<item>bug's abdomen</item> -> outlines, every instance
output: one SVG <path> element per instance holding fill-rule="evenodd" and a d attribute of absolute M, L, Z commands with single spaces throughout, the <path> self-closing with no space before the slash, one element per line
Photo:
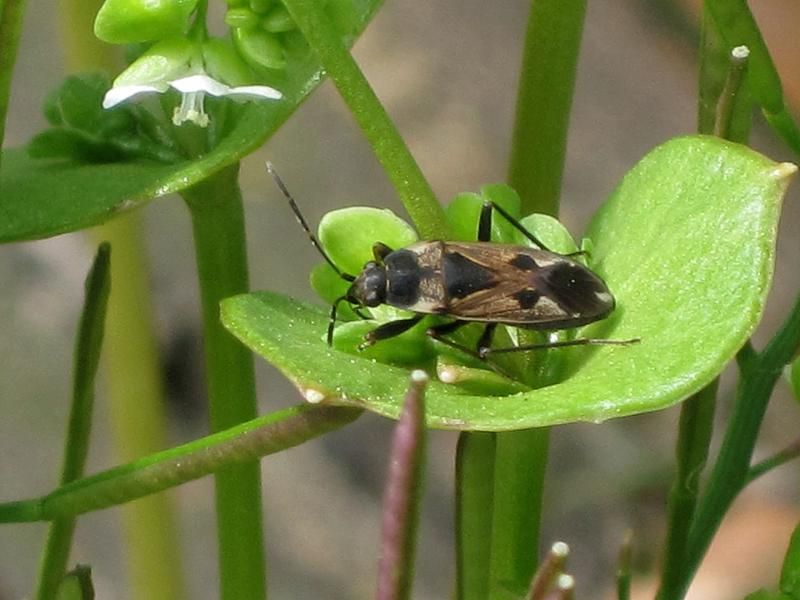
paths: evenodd
<path fill-rule="evenodd" d="M 402 249 L 391 252 L 384 260 L 387 276 L 386 303 L 392 306 L 422 313 L 447 313 L 447 305 L 442 302 L 445 297 L 442 277 L 441 262 L 443 243 L 439 241 L 427 241 L 414 244 Z"/>

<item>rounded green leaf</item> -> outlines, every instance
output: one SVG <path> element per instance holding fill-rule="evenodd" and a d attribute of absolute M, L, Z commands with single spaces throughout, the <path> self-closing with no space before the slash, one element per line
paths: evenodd
<path fill-rule="evenodd" d="M 320 221 L 318 228 L 318 238 L 335 264 L 344 272 L 355 275 L 361 272 L 366 262 L 373 260 L 372 246 L 378 241 L 394 249 L 405 247 L 419 239 L 411 226 L 388 209 L 380 209 L 360 206 L 341 209 L 326 213 Z"/>
<path fill-rule="evenodd" d="M 760 318 L 771 279 L 780 203 L 795 166 L 775 163 L 747 148 L 708 137 L 689 137 L 672 140 L 652 151 L 627 175 L 593 220 L 588 232 L 593 242 L 592 264 L 616 296 L 618 309 L 609 318 L 581 330 L 579 336 L 620 339 L 641 338 L 641 343 L 625 346 L 579 347 L 549 350 L 565 354 L 571 375 L 561 383 L 540 389 L 501 396 L 475 395 L 458 386 L 432 381 L 427 393 L 427 421 L 434 427 L 480 430 L 512 430 L 575 421 L 596 421 L 660 409 L 680 401 L 710 383 L 748 338 Z M 407 382 L 408 371 L 328 348 L 320 336 L 327 326 L 327 311 L 267 292 L 234 297 L 222 303 L 224 324 L 251 348 L 281 369 L 302 390 L 314 390 L 314 399 L 359 406 L 396 418 Z"/>
<path fill-rule="evenodd" d="M 551 251 L 566 254 L 574 253 L 578 250 L 577 245 L 568 231 L 561 222 L 549 215 L 535 213 L 524 218 L 520 222 L 522 226 L 534 235 Z M 528 245 L 532 244 L 521 232 L 516 231 L 516 238 L 518 243 Z"/>
<path fill-rule="evenodd" d="M 103 41 L 116 44 L 126 44 L 163 39 L 183 34 L 188 25 L 188 18 L 196 6 L 198 0 L 105 0 L 96 17 L 94 27 L 95 35 Z"/>

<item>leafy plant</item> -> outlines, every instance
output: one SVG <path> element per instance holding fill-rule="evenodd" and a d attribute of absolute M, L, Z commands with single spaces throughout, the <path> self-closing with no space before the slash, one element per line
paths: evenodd
<path fill-rule="evenodd" d="M 112 81 L 103 75 L 70 75 L 47 99 L 44 110 L 49 126 L 25 147 L 3 151 L 0 175 L 0 242 L 40 239 L 105 223 L 174 191 L 183 196 L 192 220 L 202 303 L 211 435 L 86 477 L 83 472 L 90 436 L 94 381 L 106 313 L 117 324 L 113 303 L 106 308 L 109 285 L 120 285 L 127 300 L 137 298 L 135 269 L 115 271 L 103 244 L 87 281 L 86 301 L 74 357 L 74 386 L 62 477 L 58 487 L 42 497 L 0 504 L 0 523 L 47 521 L 51 526 L 38 584 L 38 598 L 93 596 L 88 568 L 66 573 L 76 516 L 127 502 L 212 473 L 216 479 L 221 598 L 266 597 L 258 459 L 344 426 L 367 410 L 398 420 L 386 493 L 377 598 L 410 598 L 427 427 L 461 430 L 456 466 L 456 598 L 571 598 L 575 579 L 565 574 L 566 546 L 558 543 L 538 565 L 540 515 L 550 426 L 579 421 L 593 422 L 658 410 L 683 401 L 658 600 L 682 599 L 727 509 L 749 481 L 799 455 L 798 444 L 752 465 L 753 450 L 772 390 L 784 369 L 796 390 L 800 339 L 800 299 L 770 342 L 759 352 L 748 341 L 760 320 L 771 283 L 780 205 L 796 166 L 768 159 L 745 146 L 754 104 L 793 151 L 800 152 L 800 133 L 783 100 L 780 81 L 746 2 L 707 0 L 704 5 L 698 135 L 668 139 L 633 166 L 595 216 L 580 244 L 555 220 L 585 3 L 533 0 L 525 45 L 508 181 L 457 195 L 444 210 L 348 49 L 380 6 L 376 0 L 229 0 L 225 12 L 226 39 L 209 34 L 207 0 L 105 0 L 94 20 L 96 37 L 113 44 L 130 44 L 131 63 Z M 276 132 L 326 75 L 333 81 L 404 204 L 412 224 L 383 209 L 352 208 L 327 214 L 319 224 L 318 239 L 338 269 L 355 276 L 370 258 L 375 241 L 400 249 L 419 239 L 474 240 L 480 206 L 488 199 L 500 205 L 551 247 L 566 254 L 580 249 L 590 267 L 607 281 L 618 303 L 611 317 L 581 329 L 549 335 L 509 327 L 497 336 L 497 345 L 523 345 L 574 336 L 640 341 L 633 345 L 564 348 L 508 355 L 499 369 L 429 338 L 425 329 L 448 316 L 431 317 L 399 337 L 361 349 L 364 333 L 403 315 L 397 308 L 340 307 L 331 345 L 326 342 L 330 308 L 302 303 L 275 291 L 249 293 L 238 162 Z M 308 403 L 257 418 L 251 350 L 276 366 L 300 389 Z M 7 0 L 0 7 L 0 122 L 4 123 L 23 3 Z M 704 481 L 720 372 L 735 358 L 740 378 L 722 444 Z M 182 597 L 181 573 L 168 556 L 143 545 L 135 551 L 152 562 L 139 587 Z M 311 271 L 312 286 L 328 304 L 343 296 L 347 286 L 325 262 Z M 758 591 L 751 598 L 796 598 L 797 544 L 792 540 L 777 593 Z M 529 244 L 518 231 L 497 218 L 491 226 L 494 243 Z M 618 598 L 628 598 L 631 576 L 631 542 L 621 552 Z M 479 332 L 470 326 L 458 333 L 463 344 L 474 344 Z M 135 333 L 109 326 L 117 347 Z M 132 360 L 152 360 L 146 351 Z"/>

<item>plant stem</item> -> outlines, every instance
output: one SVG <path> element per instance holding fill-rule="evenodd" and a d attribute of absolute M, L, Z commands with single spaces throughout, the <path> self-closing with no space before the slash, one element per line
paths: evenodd
<path fill-rule="evenodd" d="M 332 24 L 325 16 L 320 3 L 314 0 L 285 0 L 285 6 L 314 51 L 362 130 L 423 239 L 449 239 L 444 213 L 432 190 L 396 128 L 357 64 L 338 35 Z"/>
<path fill-rule="evenodd" d="M 311 439 L 350 423 L 362 413 L 359 409 L 304 404 L 260 417 L 217 433 L 69 483 L 40 498 L 0 504 L 0 523 L 47 521 L 73 516 L 114 506 L 174 487 L 210 474 L 227 465 L 249 461 L 299 445 Z"/>
<path fill-rule="evenodd" d="M 527 28 L 519 86 L 508 179 L 522 199 L 522 215 L 536 212 L 557 216 L 566 151 L 567 133 L 586 7 L 586 0 L 533 0 Z"/>
<path fill-rule="evenodd" d="M 668 525 L 661 585 L 668 588 L 671 581 L 680 578 L 683 567 L 690 528 L 697 504 L 700 479 L 707 460 L 709 446 L 712 434 L 718 384 L 716 380 L 683 403 L 681 410 L 676 454 L 677 472 L 669 495 L 667 521 Z"/>
<path fill-rule="evenodd" d="M 462 432 L 459 437 L 456 459 L 456 577 L 456 600 L 483 600 L 489 597 L 489 579 L 491 555 L 492 511 L 494 488 L 495 449 L 496 434 L 479 432 Z"/>
<path fill-rule="evenodd" d="M 682 598 L 728 508 L 747 482 L 754 446 L 773 388 L 785 365 L 789 363 L 800 347 L 800 296 L 783 326 L 763 351 L 757 355 L 749 369 L 741 375 L 732 412 L 719 455 L 689 532 L 689 540 L 681 572 L 674 582 L 665 582 L 657 597 L 661 600 L 677 600 Z"/>
<path fill-rule="evenodd" d="M 253 359 L 250 351 L 223 328 L 219 318 L 219 303 L 223 298 L 248 291 L 248 279 L 243 210 L 238 178 L 238 163 L 213 175 L 199 184 L 182 192 L 192 215 L 202 306 L 204 333 L 204 345 L 209 395 L 209 414 L 212 432 L 217 432 L 254 418 L 256 414 L 256 403 Z M 266 597 L 266 579 L 262 524 L 261 487 L 259 463 L 253 462 L 225 467 L 216 474 L 216 500 L 220 569 L 221 600 L 257 599 Z"/>
<path fill-rule="evenodd" d="M 751 483 L 758 478 L 772 470 L 781 466 L 799 457 L 800 457 L 800 440 L 797 440 L 777 453 L 761 461 L 750 468 L 748 473 L 746 485 Z"/>
<path fill-rule="evenodd" d="M 86 295 L 74 351 L 73 392 L 66 438 L 61 480 L 62 486 L 83 476 L 89 446 L 94 402 L 94 388 L 102 341 L 106 309 L 110 286 L 109 265 L 110 247 L 106 244 L 100 246 L 85 285 Z M 49 529 L 45 549 L 41 562 L 36 596 L 37 600 L 48 600 L 55 597 L 59 586 L 66 572 L 75 526 L 75 518 L 54 520 Z"/>
<path fill-rule="evenodd" d="M 523 594 L 529 587 L 538 563 L 539 536 L 549 440 L 549 427 L 497 433 L 494 479 L 490 585 L 491 597 L 498 595 L 505 589 L 517 594 Z"/>
<path fill-rule="evenodd" d="M 0 0 L 0 149 L 3 145 L 6 120 L 10 98 L 13 71 L 17 56 L 22 27 L 22 22 L 25 9 L 25 0 Z"/>

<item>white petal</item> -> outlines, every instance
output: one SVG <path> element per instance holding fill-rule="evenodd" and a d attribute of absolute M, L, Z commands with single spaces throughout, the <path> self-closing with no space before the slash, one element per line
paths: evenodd
<path fill-rule="evenodd" d="M 276 89 L 266 86 L 255 85 L 234 87 L 232 88 L 206 75 L 197 74 L 172 81 L 168 84 L 181 93 L 202 92 L 216 97 L 227 96 L 236 99 L 282 99 L 282 94 Z"/>
<path fill-rule="evenodd" d="M 283 97 L 281 92 L 273 88 L 267 86 L 253 85 L 248 86 L 240 86 L 231 88 L 227 96 L 235 97 L 252 98 L 261 98 L 278 100 Z"/>
<path fill-rule="evenodd" d="M 165 90 L 153 85 L 128 85 L 124 86 L 114 87 L 107 91 L 104 97 L 102 105 L 104 109 L 109 109 L 123 102 L 131 99 L 137 96 L 145 94 L 162 92 Z"/>
<path fill-rule="evenodd" d="M 216 96 L 222 96 L 226 95 L 230 92 L 230 88 L 226 85 L 206 75 L 197 74 L 175 80 L 169 82 L 169 85 L 183 94 L 195 92 L 201 92 Z"/>

